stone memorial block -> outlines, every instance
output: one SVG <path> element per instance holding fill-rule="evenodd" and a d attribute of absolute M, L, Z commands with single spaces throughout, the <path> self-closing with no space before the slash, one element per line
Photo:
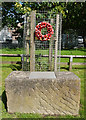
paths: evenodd
<path fill-rule="evenodd" d="M 5 83 L 7 99 L 7 108 L 9 113 L 19 112 L 22 113 L 31 113 L 47 114 L 55 115 L 53 114 L 60 115 L 78 115 L 79 113 L 80 94 L 80 80 L 74 73 L 70 72 L 37 72 L 19 71 L 14 71 L 6 78 Z"/>

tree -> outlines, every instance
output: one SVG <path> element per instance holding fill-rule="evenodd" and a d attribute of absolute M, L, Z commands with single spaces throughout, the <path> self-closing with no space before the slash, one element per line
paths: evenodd
<path fill-rule="evenodd" d="M 17 12 L 15 9 L 15 4 L 16 3 L 12 2 L 7 3 L 9 2 L 5 2 L 3 3 L 2 4 L 2 26 L 3 28 L 6 24 L 6 26 L 16 28 L 17 27 L 17 23 L 20 22 L 24 21 L 23 20 L 22 17 L 22 13 Z"/>
<path fill-rule="evenodd" d="M 86 36 L 86 2 L 80 3 L 76 2 L 78 3 L 69 3 L 71 2 L 67 3 L 67 4 L 66 8 L 68 12 L 66 14 L 66 18 L 63 17 L 63 30 L 72 29 L 74 29 L 78 31 L 78 34 L 81 34 L 82 36 Z"/>
<path fill-rule="evenodd" d="M 60 2 L 33 2 L 15 3 L 11 2 L 9 3 L 5 2 L 7 3 L 3 3 L 3 26 L 7 24 L 10 26 L 17 27 L 17 21 L 19 22 L 23 22 L 23 18 L 21 16 L 26 13 L 28 13 L 29 14 L 31 10 L 42 10 L 49 11 L 51 15 L 53 12 L 57 13 L 61 12 L 63 15 L 63 31 L 64 31 L 71 28 L 72 29 L 80 30 L 81 35 L 85 36 L 86 34 L 86 9 L 85 5 L 86 7 L 86 2 L 81 3 L 77 2 L 78 3 L 72 2 L 67 2 L 69 3 L 62 2 L 64 3 Z"/>

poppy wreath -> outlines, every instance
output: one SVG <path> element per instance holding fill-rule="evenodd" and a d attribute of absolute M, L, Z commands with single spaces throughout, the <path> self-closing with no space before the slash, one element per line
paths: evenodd
<path fill-rule="evenodd" d="M 50 39 L 52 35 L 53 33 L 54 35 L 54 31 L 50 23 L 44 22 L 42 22 L 38 24 L 35 28 L 35 35 L 39 40 L 44 41 L 50 40 Z M 48 34 L 44 35 L 42 35 L 41 30 L 43 28 L 47 28 L 47 30 Z"/>

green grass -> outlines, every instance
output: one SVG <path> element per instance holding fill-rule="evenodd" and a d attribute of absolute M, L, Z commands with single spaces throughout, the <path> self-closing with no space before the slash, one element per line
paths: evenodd
<path fill-rule="evenodd" d="M 61 55 L 84 55 L 86 51 L 86 49 L 77 49 L 75 50 L 63 50 L 61 51 Z M 18 49 L 20 48 L 14 49 L 5 48 L 5 49 L 0 50 L 0 53 L 7 54 L 24 54 L 24 52 L 25 54 L 24 49 Z M 22 59 L 18 57 L 8 57 L 10 58 L 6 57 L 2 57 L 2 60 L 5 61 L 19 61 Z M 49 50 L 36 50 L 35 54 L 39 54 L 37 55 L 41 54 L 45 55 L 49 53 Z M 73 61 L 74 62 L 84 62 L 85 59 L 80 58 L 78 59 L 74 58 Z M 61 58 L 61 62 L 68 62 L 69 60 L 69 58 Z M 54 55 L 54 51 L 53 49 L 53 53 Z M 43 59 L 45 59 L 44 57 Z"/>
<path fill-rule="evenodd" d="M 23 54 L 24 53 L 24 49 L 22 48 L 23 49 L 18 48 L 14 49 L 4 48 L 2 49 L 0 49 L 0 53 L 7 54 Z"/>
<path fill-rule="evenodd" d="M 0 53 L 5 54 L 24 54 L 24 51 L 22 47 L 22 49 L 18 48 L 14 49 L 5 48 L 1 50 L 0 48 Z M 22 59 L 19 57 L 8 57 L 10 58 L 6 57 L 2 57 L 2 61 L 20 61 Z"/>
<path fill-rule="evenodd" d="M 17 113 L 11 114 L 6 111 L 5 104 L 4 104 L 6 101 L 5 90 L 5 78 L 14 70 L 21 70 L 21 66 L 19 65 L 15 65 L 5 64 L 1 65 L 0 63 L 0 68 L 2 72 L 2 73 L 0 71 L 0 75 L 2 74 L 2 79 L 0 81 L 0 96 L 2 96 L 2 100 L 0 100 L 0 110 L 2 107 L 2 118 L 84 118 L 84 79 L 85 81 L 84 76 L 85 78 L 84 73 L 85 68 L 86 70 L 85 66 L 81 65 L 83 66 L 73 66 L 72 72 L 76 74 L 81 80 L 81 91 L 80 106 L 80 110 L 79 114 L 81 115 L 77 116 L 52 116 L 48 115 L 50 116 L 45 116 L 38 114 L 26 114 L 22 113 L 24 114 Z M 84 51 L 86 50 L 82 49 L 80 50 L 62 50 L 62 55 L 67 55 L 65 54 L 70 55 L 84 55 Z M 23 49 L 21 50 L 22 49 L 18 49 L 14 50 L 16 49 L 10 50 L 8 49 L 4 49 L 3 48 L 2 53 L 7 54 L 5 53 L 10 54 L 23 54 Z M 16 61 L 17 59 L 17 61 L 21 59 L 19 58 L 11 58 L 13 59 L 6 57 L 7 58 L 3 57 L 3 60 L 6 61 L 12 61 L 10 60 Z M 64 67 L 62 64 L 61 69 L 61 71 L 68 71 L 68 65 L 64 65 Z M 81 61 L 77 59 L 76 58 L 76 63 L 77 61 L 79 62 L 83 62 L 81 59 Z M 63 60 L 62 58 L 62 62 L 63 62 L 67 61 L 65 59 Z M 37 50 L 36 52 L 38 53 Z M 46 51 L 45 52 L 46 54 Z"/>

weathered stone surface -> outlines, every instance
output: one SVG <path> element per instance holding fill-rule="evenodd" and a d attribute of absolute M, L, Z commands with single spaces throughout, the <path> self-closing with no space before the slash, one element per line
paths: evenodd
<path fill-rule="evenodd" d="M 76 75 L 71 72 L 56 72 L 54 77 L 54 73 L 50 73 L 52 74 L 52 76 L 46 79 L 43 77 L 41 75 L 44 75 L 47 74 L 43 72 L 43 74 L 39 72 L 38 73 L 39 74 L 42 74 L 40 75 L 38 75 L 38 79 L 37 77 L 37 73 L 38 72 L 34 73 L 36 76 L 32 77 L 33 73 L 28 72 L 24 71 L 14 71 L 6 78 L 5 83 L 6 88 L 7 102 L 8 112 L 12 113 L 16 112 L 25 113 L 35 113 L 46 114 L 69 115 L 77 115 L 79 111 L 80 93 L 80 80 Z"/>

